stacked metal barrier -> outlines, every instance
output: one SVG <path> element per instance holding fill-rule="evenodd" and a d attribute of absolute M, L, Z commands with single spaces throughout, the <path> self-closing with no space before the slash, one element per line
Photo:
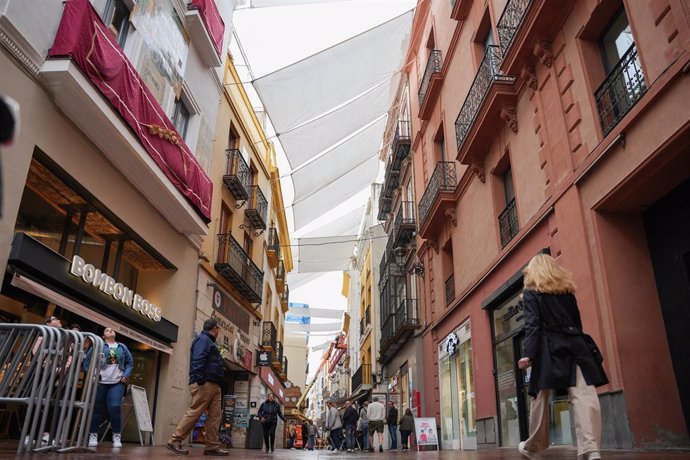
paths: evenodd
<path fill-rule="evenodd" d="M 15 405 L 26 410 L 17 453 L 52 451 L 64 452 L 87 448 L 89 430 L 99 378 L 99 371 L 103 358 L 104 341 L 94 334 L 62 329 L 48 326 L 21 324 L 0 324 L 0 405 Z M 80 382 L 80 374 L 85 354 L 84 348 L 88 342 L 93 349 L 93 357 Z"/>

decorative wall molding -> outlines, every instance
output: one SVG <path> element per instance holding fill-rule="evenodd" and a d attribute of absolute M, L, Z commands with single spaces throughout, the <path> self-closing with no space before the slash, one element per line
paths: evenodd
<path fill-rule="evenodd" d="M 40 68 L 43 64 L 44 60 L 44 56 L 37 52 L 34 48 L 14 26 L 8 17 L 4 15 L 0 15 L 0 43 L 34 75 L 38 75 Z"/>
<path fill-rule="evenodd" d="M 535 67 L 532 65 L 525 65 L 522 69 L 520 74 L 521 78 L 527 82 L 527 86 L 534 91 L 538 91 L 538 80 L 536 74 Z"/>
<path fill-rule="evenodd" d="M 517 112 L 515 107 L 506 105 L 501 108 L 500 116 L 503 121 L 507 124 L 514 133 L 517 133 L 518 129 L 518 123 Z"/>
<path fill-rule="evenodd" d="M 534 48 L 533 53 L 540 61 L 543 65 L 550 68 L 553 62 L 553 56 L 551 52 L 550 45 L 548 42 L 542 41 L 538 41 Z"/>

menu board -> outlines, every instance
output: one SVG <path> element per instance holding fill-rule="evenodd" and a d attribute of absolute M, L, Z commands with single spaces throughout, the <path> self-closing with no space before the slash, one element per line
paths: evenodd
<path fill-rule="evenodd" d="M 232 429 L 235 419 L 235 413 L 236 409 L 235 407 L 236 403 L 236 399 L 234 395 L 225 395 L 223 398 L 223 404 L 222 423 L 224 428 L 228 430 Z"/>

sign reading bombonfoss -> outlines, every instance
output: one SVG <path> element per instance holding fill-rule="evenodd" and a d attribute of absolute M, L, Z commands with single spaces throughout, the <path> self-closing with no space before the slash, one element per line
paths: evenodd
<path fill-rule="evenodd" d="M 113 297 L 117 300 L 130 307 L 147 317 L 157 322 L 161 320 L 161 308 L 157 306 L 117 281 L 115 279 L 88 263 L 76 254 L 73 258 L 70 272 L 74 275 L 82 278 L 84 281 L 97 287 L 103 292 Z"/>

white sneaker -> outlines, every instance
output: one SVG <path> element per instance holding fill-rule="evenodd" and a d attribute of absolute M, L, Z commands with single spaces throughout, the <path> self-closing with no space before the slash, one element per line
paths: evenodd
<path fill-rule="evenodd" d="M 521 454 L 529 459 L 534 460 L 540 459 L 541 457 L 538 453 L 532 452 L 526 450 L 525 447 L 526 441 L 521 441 L 518 446 L 518 450 Z"/>
<path fill-rule="evenodd" d="M 121 434 L 113 434 L 113 448 L 121 448 L 122 446 L 121 438 Z"/>
<path fill-rule="evenodd" d="M 597 451 L 593 451 L 586 454 L 585 453 L 585 458 L 588 460 L 601 460 L 601 456 L 599 452 Z"/>
<path fill-rule="evenodd" d="M 97 447 L 98 443 L 98 437 L 97 433 L 90 433 L 88 442 L 88 446 L 89 448 L 93 448 Z"/>

